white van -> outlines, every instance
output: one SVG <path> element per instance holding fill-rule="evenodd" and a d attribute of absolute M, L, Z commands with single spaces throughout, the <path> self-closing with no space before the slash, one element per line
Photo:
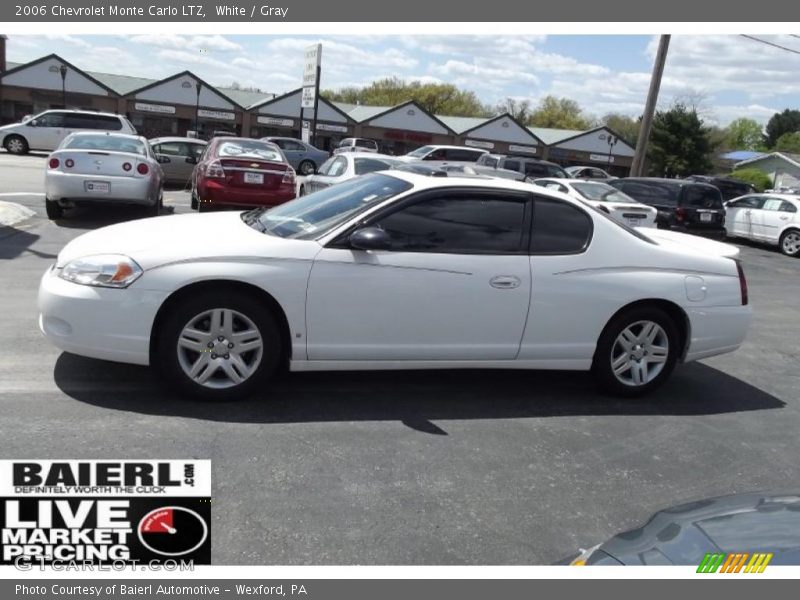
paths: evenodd
<path fill-rule="evenodd" d="M 115 114 L 75 110 L 48 110 L 22 122 L 0 127 L 0 138 L 5 149 L 11 154 L 25 154 L 30 150 L 53 151 L 70 134 L 77 131 L 90 131 L 97 130 L 133 134 L 138 133 L 125 116 Z"/>

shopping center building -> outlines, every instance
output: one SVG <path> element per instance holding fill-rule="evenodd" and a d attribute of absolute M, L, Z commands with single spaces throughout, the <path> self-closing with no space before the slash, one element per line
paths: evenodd
<path fill-rule="evenodd" d="M 311 110 L 301 108 L 301 88 L 279 95 L 271 93 L 215 86 L 187 70 L 159 80 L 83 70 L 54 53 L 23 64 L 5 63 L 5 38 L 0 35 L 0 123 L 10 123 L 51 108 L 75 108 L 125 114 L 141 134 L 150 137 L 188 134 L 208 138 L 217 131 L 250 137 L 276 136 L 301 137 L 304 121 L 311 125 Z M 484 119 L 432 114 L 412 100 L 395 106 L 368 106 L 333 102 L 321 97 L 318 106 L 314 144 L 328 151 L 345 137 L 363 137 L 375 139 L 384 153 L 400 155 L 426 144 L 466 145 L 504 154 L 525 154 L 554 161 L 564 165 L 595 165 L 619 175 L 627 174 L 635 150 L 607 127 L 578 131 L 525 127 L 508 113 Z"/>

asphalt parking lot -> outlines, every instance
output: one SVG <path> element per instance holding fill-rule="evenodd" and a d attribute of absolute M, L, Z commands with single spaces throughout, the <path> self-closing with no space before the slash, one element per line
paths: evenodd
<path fill-rule="evenodd" d="M 3 458 L 155 458 L 210 458 L 213 466 L 213 563 L 218 564 L 549 564 L 642 523 L 654 511 L 686 501 L 735 492 L 785 490 L 800 481 L 800 374 L 800 323 L 796 304 L 800 293 L 800 262 L 763 246 L 740 244 L 755 317 L 747 342 L 735 353 L 679 367 L 664 388 L 644 399 L 622 401 L 598 395 L 587 375 L 555 372 L 462 372 L 287 374 L 256 399 L 222 406 L 178 399 L 165 392 L 147 369 L 60 354 L 38 332 L 35 302 L 38 280 L 66 242 L 92 228 L 140 216 L 137 210 L 82 212 L 57 224 L 44 218 L 43 156 L 13 157 L 0 152 L 0 201 L 18 202 L 36 211 L 36 216 L 12 228 L 0 228 L 1 332 L 3 359 L 0 363 L 0 428 Z M 188 193 L 178 190 L 165 193 L 165 213 L 189 212 Z"/>

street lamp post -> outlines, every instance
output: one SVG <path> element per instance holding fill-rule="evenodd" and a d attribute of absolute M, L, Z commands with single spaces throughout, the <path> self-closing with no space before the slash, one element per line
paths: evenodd
<path fill-rule="evenodd" d="M 609 146 L 606 169 L 608 171 L 610 170 L 612 149 L 616 144 L 619 140 L 619 138 L 610 134 L 609 134 L 606 139 L 608 146 Z"/>
<path fill-rule="evenodd" d="M 200 138 L 199 131 L 199 102 L 202 86 L 201 82 L 197 81 L 195 85 L 196 89 L 196 101 L 195 124 L 195 133 L 196 137 Z"/>
<path fill-rule="evenodd" d="M 62 64 L 59 69 L 60 74 L 62 81 L 62 108 L 66 109 L 67 105 L 66 100 L 66 91 L 65 82 L 67 73 L 67 69 L 66 65 Z"/>

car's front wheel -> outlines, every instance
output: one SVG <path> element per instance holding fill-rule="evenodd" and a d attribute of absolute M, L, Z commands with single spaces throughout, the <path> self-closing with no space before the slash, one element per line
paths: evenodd
<path fill-rule="evenodd" d="M 273 374 L 282 357 L 283 351 L 279 329 L 275 319 L 263 305 L 249 296 L 236 296 L 234 292 L 206 292 L 181 302 L 167 316 L 157 337 L 156 360 L 162 374 L 179 392 L 209 400 L 226 401 L 247 397 L 262 387 L 267 378 Z"/>
<path fill-rule="evenodd" d="M 27 154 L 29 150 L 29 146 L 26 140 L 22 136 L 16 135 L 9 135 L 4 142 L 4 146 L 9 153 L 19 155 Z"/>
<path fill-rule="evenodd" d="M 779 242 L 781 252 L 787 256 L 796 257 L 800 256 L 800 230 L 790 230 L 783 233 Z"/>
<path fill-rule="evenodd" d="M 593 362 L 592 371 L 602 388 L 612 393 L 623 396 L 637 396 L 653 390 L 658 387 L 667 379 L 674 368 L 680 351 L 677 328 L 669 315 L 658 307 L 638 307 L 624 312 L 616 317 L 606 326 L 598 342 Z"/>

